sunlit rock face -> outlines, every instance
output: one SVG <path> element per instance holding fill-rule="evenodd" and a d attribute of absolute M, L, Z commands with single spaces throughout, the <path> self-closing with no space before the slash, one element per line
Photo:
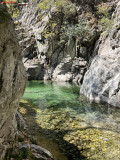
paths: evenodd
<path fill-rule="evenodd" d="M 13 140 L 14 140 L 16 127 L 15 115 L 19 104 L 19 101 L 24 91 L 26 82 L 27 80 L 25 70 L 22 61 L 21 50 L 20 52 L 19 46 L 16 39 L 16 35 L 15 35 L 13 22 L 10 18 L 6 18 L 8 19 L 0 23 L 0 159 L 2 160 L 5 154 L 6 149 L 11 145 Z"/>
<path fill-rule="evenodd" d="M 42 80 L 65 81 L 71 81 L 79 83 L 82 83 L 83 78 L 86 71 L 87 65 L 89 58 L 92 53 L 94 46 L 95 41 L 99 38 L 97 30 L 93 24 L 93 31 L 92 40 L 89 38 L 82 39 L 83 43 L 77 37 L 71 38 L 66 37 L 65 32 L 63 37 L 59 34 L 61 31 L 57 29 L 66 27 L 65 23 L 67 22 L 70 25 L 75 25 L 82 14 L 81 10 L 84 14 L 85 10 L 90 11 L 93 17 L 95 16 L 92 12 L 92 7 L 87 4 L 88 7 L 84 7 L 84 9 L 81 7 L 85 4 L 75 4 L 77 5 L 71 4 L 74 6 L 73 9 L 75 12 L 69 15 L 69 19 L 64 18 L 64 13 L 60 13 L 56 12 L 54 6 L 48 13 L 44 15 L 41 20 L 38 13 L 41 13 L 40 8 L 38 8 L 36 4 L 31 4 L 31 1 L 29 1 L 30 5 L 23 8 L 21 17 L 19 21 L 17 21 L 16 29 L 18 34 L 19 43 L 23 49 L 24 61 L 29 80 L 37 80 L 41 79 Z M 43 36 L 46 29 L 51 20 L 51 19 L 57 24 L 55 36 L 52 39 L 52 44 L 50 39 Z"/>
<path fill-rule="evenodd" d="M 87 96 L 90 100 L 94 101 L 103 101 L 111 104 L 114 106 L 120 107 L 120 2 L 118 2 L 116 10 L 113 15 L 113 17 L 116 17 L 113 20 L 113 27 L 110 29 L 109 34 L 105 40 L 101 38 L 101 44 L 100 44 L 98 52 L 96 56 L 93 60 L 91 65 L 89 69 L 86 73 L 84 79 L 83 84 L 80 91 L 81 91 L 81 93 Z"/>

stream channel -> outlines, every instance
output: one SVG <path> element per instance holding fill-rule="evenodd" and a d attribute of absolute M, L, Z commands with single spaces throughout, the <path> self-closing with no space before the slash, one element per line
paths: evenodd
<path fill-rule="evenodd" d="M 116 160 L 120 160 L 120 109 L 112 107 L 107 104 L 100 104 L 90 103 L 84 96 L 80 96 L 79 91 L 79 87 L 74 84 L 46 81 L 48 82 L 38 81 L 29 81 L 23 97 L 21 100 L 19 111 L 21 112 L 26 122 L 27 126 L 28 133 L 35 139 L 40 146 L 45 148 L 51 152 L 55 160 Z"/>

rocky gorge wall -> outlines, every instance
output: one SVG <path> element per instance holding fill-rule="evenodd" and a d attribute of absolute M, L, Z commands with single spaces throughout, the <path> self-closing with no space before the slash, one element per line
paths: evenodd
<path fill-rule="evenodd" d="M 20 19 L 16 23 L 16 29 L 18 33 L 18 37 L 21 47 L 23 48 L 24 62 L 28 75 L 28 80 L 39 80 L 37 79 L 47 80 L 51 79 L 55 81 L 71 81 L 76 82 L 80 84 L 83 80 L 83 77 L 87 69 L 87 65 L 89 60 L 89 58 L 93 51 L 94 44 L 99 37 L 99 33 L 97 30 L 96 25 L 92 21 L 95 16 L 93 12 L 92 6 L 88 4 L 78 4 L 70 3 L 67 6 L 70 11 L 65 15 L 64 11 L 56 12 L 54 7 L 49 11 L 40 20 L 39 11 L 41 14 L 41 10 L 37 6 L 37 5 L 30 1 L 30 5 L 23 8 L 22 15 Z M 79 20 L 82 14 L 86 13 L 86 8 L 90 12 L 89 19 L 91 26 L 89 29 L 92 35 L 88 35 L 83 38 L 83 35 L 80 39 L 77 36 L 69 38 L 66 34 L 66 29 L 68 26 L 75 25 Z M 53 33 L 50 33 L 49 29 L 51 25 L 55 25 L 54 30 L 53 28 Z M 49 23 L 53 20 L 53 24 Z M 83 5 L 87 6 L 85 7 L 83 9 Z M 83 28 L 86 26 L 83 24 Z M 87 21 L 88 16 L 85 20 Z"/>
<path fill-rule="evenodd" d="M 82 86 L 80 90 L 80 92 L 90 99 L 92 101 L 102 102 L 106 102 L 113 105 L 113 106 L 120 107 L 120 2 L 118 2 L 117 5 L 117 7 L 113 15 L 113 19 L 112 17 L 113 23 L 112 27 L 109 31 L 109 33 L 105 39 L 102 39 L 102 35 L 101 38 L 101 44 L 99 45 L 99 49 L 96 56 L 94 58 L 89 69 L 88 70 L 85 75 Z"/>
<path fill-rule="evenodd" d="M 24 91 L 27 79 L 24 66 L 22 62 L 22 57 L 18 42 L 17 41 L 15 32 L 14 28 L 14 24 L 12 20 L 8 14 L 5 8 L 0 4 L 0 55 L 0 160 L 2 160 L 5 154 L 6 149 L 11 146 L 15 137 L 16 129 L 16 124 L 15 115 L 19 105 L 19 101 Z"/>

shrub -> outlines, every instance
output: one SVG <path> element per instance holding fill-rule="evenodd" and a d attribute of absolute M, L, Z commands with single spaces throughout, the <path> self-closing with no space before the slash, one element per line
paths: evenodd
<path fill-rule="evenodd" d="M 107 3 L 103 3 L 103 1 L 100 5 L 99 4 L 97 8 L 98 12 L 97 10 L 98 14 L 101 14 L 101 16 L 109 17 L 109 11 L 111 8 Z"/>
<path fill-rule="evenodd" d="M 102 29 L 104 32 L 107 28 L 109 30 L 111 28 L 112 22 L 109 18 L 103 17 L 104 18 L 100 19 L 98 23 L 100 24 L 98 25 L 102 25 Z"/>
<path fill-rule="evenodd" d="M 72 37 L 76 37 L 76 36 L 80 38 L 81 39 L 91 35 L 91 33 L 92 29 L 88 23 L 89 22 L 85 22 L 84 20 L 79 20 L 79 23 L 75 25 L 68 27 L 66 34 L 67 36 L 71 38 Z"/>
<path fill-rule="evenodd" d="M 19 17 L 21 15 L 21 11 L 16 7 L 14 7 L 13 10 L 12 16 L 15 18 Z M 10 12 L 11 14 L 11 11 Z"/>
<path fill-rule="evenodd" d="M 111 18 L 109 14 L 109 10 L 111 9 L 111 5 L 110 7 L 108 3 L 103 3 L 103 2 L 99 5 L 98 5 L 97 9 L 98 11 L 97 12 L 99 16 L 99 19 L 98 24 L 102 26 L 102 30 L 105 31 L 106 29 L 110 29 L 112 23 Z"/>

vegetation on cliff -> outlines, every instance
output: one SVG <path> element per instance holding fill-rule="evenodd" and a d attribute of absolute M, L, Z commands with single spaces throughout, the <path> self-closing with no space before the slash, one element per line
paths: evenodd
<path fill-rule="evenodd" d="M 106 31 L 104 30 L 109 29 L 112 23 L 111 18 L 111 13 L 112 11 L 110 3 L 107 2 L 109 1 L 98 3 L 97 5 L 95 2 L 91 2 L 91 6 L 88 2 L 85 1 L 84 4 L 86 8 L 81 7 L 81 2 L 73 3 L 75 2 L 61 0 L 61 1 L 56 0 L 56 1 L 49 0 L 44 0 L 37 5 L 38 8 L 40 8 L 40 11 L 38 12 L 40 21 L 42 21 L 47 14 L 50 13 L 50 19 L 47 24 L 42 34 L 43 38 L 48 39 L 48 40 L 53 47 L 55 42 L 59 47 L 59 45 L 63 45 L 64 46 L 68 42 L 70 38 L 74 38 L 76 42 L 76 46 L 78 44 L 82 46 L 86 46 L 93 45 L 98 38 L 101 32 Z M 55 49 L 54 50 L 52 46 L 53 53 Z M 78 8 L 77 4 L 78 5 L 80 6 Z"/>
<path fill-rule="evenodd" d="M 110 10 L 111 12 L 111 6 L 109 4 L 105 3 L 102 2 L 102 3 L 98 5 L 97 10 L 97 12 L 99 16 L 98 20 L 99 18 L 98 24 L 102 26 L 102 30 L 105 31 L 106 29 L 110 29 L 110 28 L 112 24 L 111 15 Z"/>
<path fill-rule="evenodd" d="M 10 17 L 10 16 L 6 8 L 6 7 L 1 4 L 0 5 L 0 23 L 2 23 L 9 19 Z"/>

